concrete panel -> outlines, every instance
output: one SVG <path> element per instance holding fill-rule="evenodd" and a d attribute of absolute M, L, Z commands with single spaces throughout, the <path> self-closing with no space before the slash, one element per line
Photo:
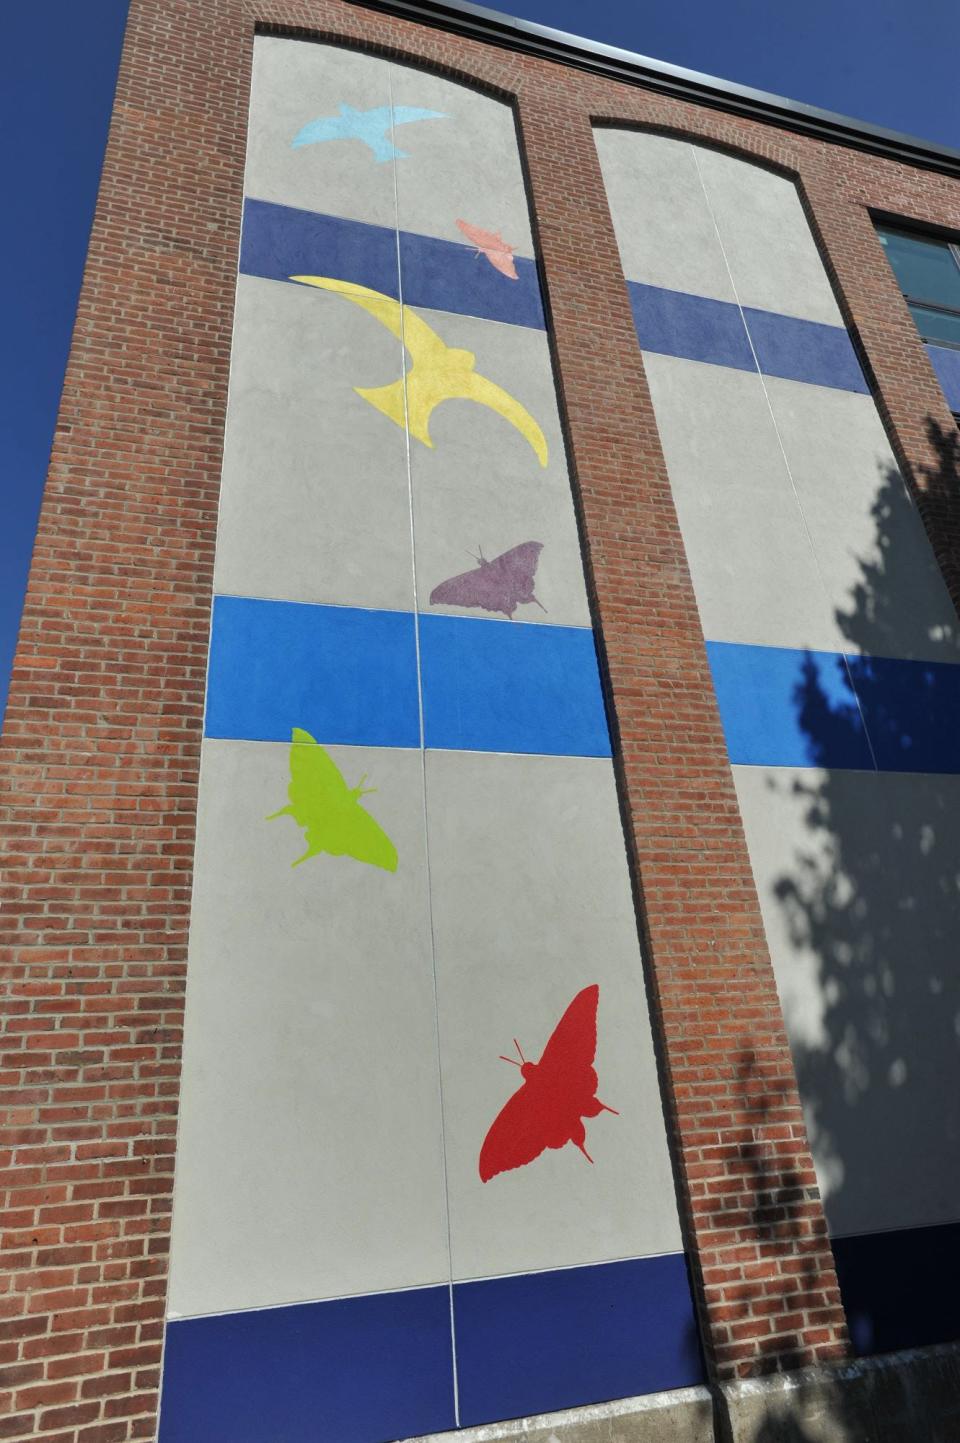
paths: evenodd
<path fill-rule="evenodd" d="M 705 1386 L 663 1392 L 482 1426 L 408 1440 L 408 1443 L 716 1443 L 713 1422 L 713 1400 Z"/>
<path fill-rule="evenodd" d="M 439 990 L 441 1052 L 454 1277 L 461 1279 L 677 1251 L 681 1246 L 644 990 L 637 933 L 611 763 L 607 760 L 427 753 L 427 792 L 434 924 Z M 586 1144 L 593 1166 L 570 1143 L 482 1183 L 477 1162 L 487 1131 L 522 1081 L 519 1070 L 498 1059 L 518 1040 L 527 1058 L 536 1062 L 573 997 L 592 984 L 598 984 L 597 1096 L 620 1114 L 606 1112 L 586 1121 Z"/>
<path fill-rule="evenodd" d="M 626 278 L 671 290 L 727 301 L 736 299 L 711 215 L 707 205 L 691 147 L 687 142 L 647 133 L 597 127 L 593 132 Z"/>
<path fill-rule="evenodd" d="M 528 208 L 512 107 L 472 89 L 414 68 L 396 64 L 392 66 L 393 104 L 428 108 L 445 113 L 448 118 L 403 128 L 396 141 L 410 154 L 396 164 L 399 227 L 403 230 L 468 244 L 455 222 L 459 219 L 500 235 L 520 256 L 534 256 Z M 491 264 L 482 255 L 475 260 L 478 268 Z M 513 283 L 504 277 L 504 287 Z"/>
<path fill-rule="evenodd" d="M 361 112 L 390 106 L 390 62 L 341 47 L 260 36 L 255 41 L 244 194 L 256 198 L 395 228 L 396 219 L 393 161 L 378 162 L 371 148 L 358 138 L 334 139 L 293 148 L 292 142 L 304 126 L 320 117 L 336 117 L 342 104 Z M 442 122 L 423 122 L 422 130 Z"/>
<path fill-rule="evenodd" d="M 590 625 L 579 541 L 547 341 L 541 332 L 433 311 L 417 311 L 448 346 L 467 349 L 476 356 L 476 372 L 492 380 L 525 408 L 544 435 L 547 449 L 546 468 L 523 433 L 491 408 L 471 401 L 451 399 L 436 407 L 429 420 L 433 449 L 411 439 L 418 600 L 421 610 L 431 610 L 430 595 L 438 585 L 470 569 L 480 552 L 490 561 L 526 542 L 540 543 L 533 589 L 543 609 L 532 602 L 519 605 L 514 619 L 560 625 Z M 438 611 L 480 616 L 499 614 L 455 603 L 437 603 Z"/>
<path fill-rule="evenodd" d="M 766 383 L 771 405 L 845 650 L 882 656 L 960 661 L 957 618 L 920 518 L 899 473 L 872 398 L 768 378 Z"/>
<path fill-rule="evenodd" d="M 239 277 L 214 586 L 221 592 L 301 601 L 405 609 L 414 607 L 405 435 L 402 429 L 377 412 L 353 388 L 391 384 L 402 376 L 402 350 L 395 336 L 357 307 L 322 289 Z"/>
<path fill-rule="evenodd" d="M 759 376 L 681 359 L 644 353 L 644 361 L 704 631 L 707 639 L 828 650 L 842 650 L 842 638 L 828 602 Z"/>
<path fill-rule="evenodd" d="M 960 1087 L 960 986 L 956 965 L 960 897 L 960 777 L 736 767 L 733 772 L 831 1231 L 837 1234 L 915 1227 L 954 1220 L 960 1216 Z"/>
<path fill-rule="evenodd" d="M 692 147 L 712 216 L 716 223 L 737 298 L 742 305 L 833 325 L 844 324 L 793 182 L 746 160 L 704 147 Z"/>
<path fill-rule="evenodd" d="M 318 855 L 293 868 L 305 848 L 303 832 L 291 816 L 265 819 L 286 804 L 290 747 L 208 740 L 204 745 L 190 942 L 185 1049 L 172 1247 L 171 1314 L 200 1314 L 447 1281 L 448 1267 L 420 755 L 395 749 L 333 747 L 330 754 L 350 787 L 365 773 L 375 792 L 363 804 L 398 849 L 396 873 L 343 856 Z"/>

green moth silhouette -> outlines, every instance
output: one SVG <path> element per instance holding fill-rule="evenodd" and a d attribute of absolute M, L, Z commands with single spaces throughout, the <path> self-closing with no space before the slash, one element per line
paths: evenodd
<path fill-rule="evenodd" d="M 291 864 L 296 866 L 314 855 L 325 852 L 335 856 L 347 856 L 394 873 L 397 869 L 398 855 L 395 846 L 376 821 L 361 805 L 361 797 L 377 789 L 363 789 L 364 775 L 355 788 L 348 787 L 341 773 L 323 746 L 305 730 L 293 728 L 290 755 L 289 804 L 266 818 L 290 815 L 304 831 L 308 849 Z"/>

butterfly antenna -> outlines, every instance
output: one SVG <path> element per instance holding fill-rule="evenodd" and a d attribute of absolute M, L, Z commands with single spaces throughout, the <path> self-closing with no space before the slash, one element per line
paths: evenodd
<path fill-rule="evenodd" d="M 499 1056 L 499 1060 L 503 1060 L 513 1065 L 520 1067 L 521 1063 L 517 1062 L 515 1059 L 507 1057 L 501 1054 Z"/>
<path fill-rule="evenodd" d="M 514 1040 L 514 1044 L 522 1063 L 526 1064 L 526 1060 L 523 1053 L 518 1041 L 515 1037 Z"/>

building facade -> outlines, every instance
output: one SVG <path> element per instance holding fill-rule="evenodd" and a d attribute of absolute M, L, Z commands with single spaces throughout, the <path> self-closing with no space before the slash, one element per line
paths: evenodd
<path fill-rule="evenodd" d="M 374 1443 L 460 1432 L 472 1440 L 949 1439 L 957 1434 L 960 1222 L 960 748 L 960 500 L 960 157 L 471 10 L 399 1 L 374 9 L 338 0 L 134 0 L 0 751 L 11 845 L 5 885 L 8 1289 L 0 1331 L 1 1438 L 88 1443 Z"/>

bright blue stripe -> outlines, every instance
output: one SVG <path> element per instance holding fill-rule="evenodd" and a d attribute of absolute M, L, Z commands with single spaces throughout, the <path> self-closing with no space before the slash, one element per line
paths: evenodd
<path fill-rule="evenodd" d="M 704 1378 L 684 1256 L 670 1255 L 454 1285 L 454 1311 L 461 1425 L 466 1426 L 697 1384 Z"/>
<path fill-rule="evenodd" d="M 737 304 L 627 281 L 637 335 L 643 350 L 749 371 L 758 369 L 768 375 L 862 393 L 869 391 L 849 335 L 845 329 L 751 308 L 740 309 Z"/>
<path fill-rule="evenodd" d="M 205 735 L 258 740 L 289 740 L 292 727 L 301 726 L 325 743 L 417 747 L 420 743 L 414 614 L 217 595 L 214 603 Z M 610 748 L 593 634 L 584 629 L 424 614 L 420 619 L 425 745 L 444 749 L 608 756 Z"/>
<path fill-rule="evenodd" d="M 744 316 L 760 369 L 766 375 L 867 394 L 869 390 L 848 332 L 844 328 L 745 307 Z"/>
<path fill-rule="evenodd" d="M 890 771 L 952 774 L 960 771 L 960 665 L 799 650 L 709 641 L 706 646 L 731 762 L 752 765 L 871 769 Z"/>
<path fill-rule="evenodd" d="M 420 633 L 425 742 L 430 748 L 565 755 L 610 756 L 610 745 L 593 634 L 590 630 L 537 624 L 491 621 L 452 616 L 422 615 Z"/>
<path fill-rule="evenodd" d="M 292 727 L 303 727 L 325 743 L 419 747 L 419 727 L 414 620 L 412 614 L 220 596 L 214 601 L 205 732 L 207 736 L 289 742 Z"/>
<path fill-rule="evenodd" d="M 730 761 L 737 764 L 806 767 L 811 766 L 860 769 L 873 769 L 869 745 L 850 685 L 842 654 L 707 641 L 706 646 Z"/>
<path fill-rule="evenodd" d="M 454 1428 L 452 1353 L 448 1288 L 444 1286 L 169 1322 L 167 1326 L 159 1443 L 316 1443 L 374 1443 Z"/>
<path fill-rule="evenodd" d="M 960 412 L 960 351 L 928 343 L 926 349 L 949 406 L 954 412 Z"/>
<path fill-rule="evenodd" d="M 242 273 L 286 282 L 296 274 L 316 274 L 363 285 L 398 299 L 397 235 L 392 229 L 250 199 L 245 202 L 240 265 Z M 541 329 L 545 327 L 536 265 L 532 260 L 516 257 L 517 281 L 505 277 L 471 246 L 401 230 L 400 243 L 404 301 L 412 305 Z"/>
<path fill-rule="evenodd" d="M 643 350 L 749 371 L 757 369 L 739 307 L 734 304 L 628 281 L 628 288 L 638 339 Z"/>

